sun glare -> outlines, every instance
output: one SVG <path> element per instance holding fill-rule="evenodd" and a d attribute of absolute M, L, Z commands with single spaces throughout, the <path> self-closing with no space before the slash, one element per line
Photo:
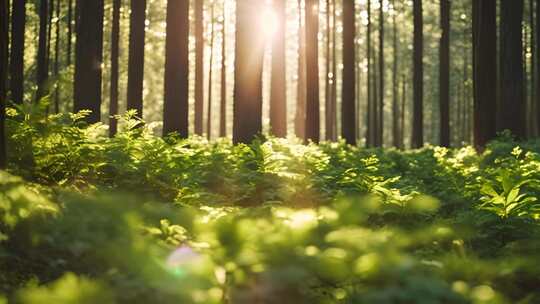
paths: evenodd
<path fill-rule="evenodd" d="M 275 35 L 277 31 L 278 25 L 278 19 L 276 14 L 274 10 L 270 4 L 266 4 L 260 16 L 259 25 L 261 31 L 265 36 L 265 41 L 271 41 Z"/>

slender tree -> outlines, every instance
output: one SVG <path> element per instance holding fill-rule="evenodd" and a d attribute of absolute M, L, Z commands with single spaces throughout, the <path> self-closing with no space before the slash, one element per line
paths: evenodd
<path fill-rule="evenodd" d="M 118 113 L 119 69 L 119 49 L 120 27 L 120 18 L 121 0 L 113 0 L 113 14 L 112 19 L 111 42 L 111 75 L 110 92 L 109 125 L 109 134 L 112 138 L 117 132 L 117 120 L 115 117 Z"/>
<path fill-rule="evenodd" d="M 355 93 L 356 76 L 355 73 L 355 34 L 356 30 L 355 19 L 355 7 L 354 0 L 343 0 L 343 68 L 342 91 L 342 110 L 341 114 L 342 118 L 342 135 L 347 144 L 356 145 L 356 132 L 355 121 L 356 115 L 355 100 L 356 102 Z"/>
<path fill-rule="evenodd" d="M 373 100 L 372 81 L 372 57 L 371 36 L 372 32 L 371 15 L 371 0 L 367 0 L 367 32 L 366 36 L 367 44 L 367 56 L 366 54 L 367 60 L 367 118 L 366 122 L 367 122 L 366 142 L 367 146 L 374 146 L 375 142 L 375 120 Z"/>
<path fill-rule="evenodd" d="M 212 120 L 212 97 L 213 81 L 212 83 L 213 77 L 213 67 L 214 47 L 215 33 L 214 26 L 215 8 L 215 4 L 216 3 L 212 2 L 211 7 L 211 16 L 210 21 L 211 25 L 210 30 L 210 54 L 208 72 L 208 92 L 207 115 L 207 138 L 211 140 Z"/>
<path fill-rule="evenodd" d="M 67 23 L 67 50 L 66 54 L 67 62 L 67 66 L 71 66 L 72 60 L 72 43 L 73 23 L 73 0 L 69 0 L 68 2 Z"/>
<path fill-rule="evenodd" d="M 55 44 L 54 67 L 53 74 L 56 82 L 55 86 L 54 97 L 55 113 L 59 113 L 60 109 L 59 107 L 60 94 L 58 81 L 60 64 L 60 60 L 59 56 L 60 50 L 60 30 L 61 10 L 60 2 L 59 0 L 54 4 L 56 4 L 55 13 L 56 17 L 55 28 Z"/>
<path fill-rule="evenodd" d="M 332 78 L 331 85 L 330 108 L 330 116 L 331 136 L 331 140 L 336 141 L 337 139 L 337 75 L 337 25 L 336 21 L 337 19 L 336 4 L 335 0 L 333 0 L 332 9 L 332 49 L 331 68 Z"/>
<path fill-rule="evenodd" d="M 526 127 L 524 89 L 523 84 L 524 78 L 522 25 L 524 4 L 523 0 L 501 0 L 500 39 L 501 89 L 501 114 L 499 130 L 509 129 L 516 136 L 522 139 L 526 137 Z"/>
<path fill-rule="evenodd" d="M 306 131 L 306 139 L 318 143 L 320 139 L 320 128 L 319 97 L 319 80 L 318 57 L 318 31 L 319 5 L 318 0 L 306 0 L 305 10 L 306 48 Z"/>
<path fill-rule="evenodd" d="M 261 9 L 261 4 L 259 1 L 245 0 L 237 0 L 236 5 L 237 22 L 236 33 L 235 63 L 234 104 L 233 139 L 233 143 L 248 143 L 252 141 L 256 135 L 262 131 L 262 77 L 264 50 L 264 36 L 260 34 L 259 26 L 257 16 Z"/>
<path fill-rule="evenodd" d="M 287 118 L 286 95 L 286 84 L 285 37 L 286 15 L 286 0 L 273 0 L 273 6 L 277 21 L 277 26 L 275 30 L 275 35 L 272 42 L 272 59 L 271 80 L 270 103 L 270 118 L 271 132 L 274 136 L 281 137 L 287 137 Z"/>
<path fill-rule="evenodd" d="M 227 102 L 227 78 L 226 80 L 227 72 L 227 64 L 226 57 L 227 59 L 226 48 L 227 44 L 226 29 L 226 1 L 223 1 L 222 29 L 222 33 L 221 34 L 222 38 L 221 55 L 221 77 L 220 96 L 221 94 L 220 103 L 220 128 L 219 137 L 225 137 L 227 132 L 226 131 L 227 123 L 226 125 Z"/>
<path fill-rule="evenodd" d="M 540 134 L 540 60 L 537 55 L 540 54 L 540 5 L 539 1 L 536 1 L 536 9 L 535 7 L 536 15 L 535 34 L 536 38 L 535 41 L 536 49 L 535 64 L 536 68 L 535 68 L 537 75 L 535 83 L 536 91 L 535 101 L 536 105 L 536 114 L 537 130 Z"/>
<path fill-rule="evenodd" d="M 90 115 L 85 119 L 90 123 L 95 123 L 100 121 L 101 111 L 102 71 L 103 28 L 104 8 L 104 4 L 103 0 L 95 0 L 91 1 L 79 1 L 79 17 L 77 29 L 75 69 L 74 90 L 74 111 L 77 112 L 81 110 L 91 110 Z"/>
<path fill-rule="evenodd" d="M 36 101 L 38 101 L 46 95 L 48 94 L 46 89 L 48 78 L 49 72 L 48 74 L 47 45 L 47 28 L 49 11 L 48 0 L 41 0 L 39 3 L 39 34 L 38 43 L 37 66 L 37 72 L 36 76 L 37 84 Z"/>
<path fill-rule="evenodd" d="M 414 99 L 413 120 L 412 143 L 412 148 L 419 148 L 423 146 L 423 15 L 422 0 L 413 0 L 414 30 L 414 39 L 413 48 L 414 56 L 413 65 L 414 69 L 413 76 L 413 89 Z"/>
<path fill-rule="evenodd" d="M 189 64 L 188 60 L 189 54 L 189 1 L 177 0 L 169 0 L 167 4 L 167 24 L 165 66 L 164 111 L 164 119 L 163 134 L 166 135 L 175 132 L 185 139 L 188 135 L 188 118 L 189 108 L 188 103 L 189 81 Z"/>
<path fill-rule="evenodd" d="M 537 59 L 536 56 L 537 52 L 535 42 L 535 0 L 529 0 L 529 5 L 530 33 L 530 48 L 531 52 L 530 61 L 530 77 L 531 81 L 530 92 L 530 107 L 528 111 L 528 118 L 529 122 L 528 127 L 531 133 L 531 137 L 537 135 L 536 127 L 534 123 L 535 107 L 536 109 L 535 101 L 535 97 L 537 93 L 536 80 L 536 68 L 535 63 Z"/>
<path fill-rule="evenodd" d="M 302 19 L 302 0 L 298 0 L 297 4 L 298 10 L 298 26 L 299 30 L 298 34 L 299 38 L 298 57 L 298 72 L 297 95 L 297 101 L 295 117 L 295 132 L 296 136 L 302 139 L 305 139 L 305 125 L 306 93 L 306 66 L 305 57 L 306 53 L 305 40 L 305 25 Z"/>
<path fill-rule="evenodd" d="M 332 87 L 331 89 L 333 75 L 331 73 L 331 53 L 332 31 L 331 19 L 332 13 L 331 4 L 331 0 L 326 0 L 326 35 L 325 54 L 326 60 L 325 73 L 326 71 L 325 80 L 325 128 L 326 140 L 332 140 L 332 133 L 331 110 L 331 101 Z"/>
<path fill-rule="evenodd" d="M 450 101 L 450 48 L 450 16 L 451 4 L 450 0 L 440 0 L 440 14 L 441 30 L 439 62 L 439 83 L 440 123 L 440 145 L 446 147 L 450 147 L 450 114 L 449 116 L 450 108 L 449 109 Z"/>
<path fill-rule="evenodd" d="M 8 15 L 9 9 L 7 0 L 0 0 L 0 170 L 5 169 L 7 164 L 6 147 L 5 124 L 5 110 L 7 95 L 7 82 L 8 60 L 8 46 L 9 42 L 8 29 Z"/>
<path fill-rule="evenodd" d="M 10 80 L 11 102 L 22 105 L 24 92 L 24 59 L 25 37 L 25 29 L 26 17 L 25 0 L 13 0 L 12 4 L 11 31 L 11 40 L 10 63 Z"/>
<path fill-rule="evenodd" d="M 379 57 L 378 61 L 379 67 L 379 73 L 378 77 L 379 83 L 378 115 L 377 138 L 377 146 L 383 146 L 384 130 L 384 120 L 385 86 L 385 71 L 384 48 L 384 36 L 385 32 L 384 23 L 384 9 L 383 0 L 379 0 Z"/>
<path fill-rule="evenodd" d="M 143 91 L 144 69 L 144 60 L 145 30 L 146 8 L 146 0 L 131 0 L 130 30 L 129 39 L 128 77 L 127 100 L 127 108 L 136 110 L 139 117 L 143 118 Z"/>
<path fill-rule="evenodd" d="M 399 149 L 400 145 L 400 130 L 399 119 L 400 115 L 399 100 L 399 92 L 398 73 L 399 59 L 398 38 L 396 17 L 397 13 L 396 4 L 395 0 L 392 0 L 392 5 L 394 12 L 392 15 L 392 33 L 393 31 L 392 40 L 393 57 L 392 74 L 392 112 L 393 128 L 392 130 L 393 146 Z"/>
<path fill-rule="evenodd" d="M 496 2 L 491 0 L 473 0 L 473 67 L 474 113 L 474 144 L 478 149 L 482 149 L 488 141 L 494 139 L 496 135 L 496 92 L 494 89 L 497 83 L 497 45 L 496 21 Z"/>
<path fill-rule="evenodd" d="M 407 77 L 404 75 L 402 78 L 402 93 L 401 112 L 401 116 L 400 123 L 401 121 L 400 127 L 401 125 L 400 136 L 400 148 L 403 149 L 405 148 L 405 118 L 407 99 Z"/>
<path fill-rule="evenodd" d="M 195 114 L 194 118 L 195 134 L 199 135 L 203 135 L 203 123 L 204 101 L 204 28 L 204 13 L 203 15 L 204 4 L 204 0 L 195 0 L 194 4 L 195 20 L 195 106 Z"/>

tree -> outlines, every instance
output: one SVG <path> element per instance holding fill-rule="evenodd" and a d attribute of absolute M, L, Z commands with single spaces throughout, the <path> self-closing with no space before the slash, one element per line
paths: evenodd
<path fill-rule="evenodd" d="M 72 42 L 73 24 L 72 26 L 73 20 L 73 0 L 69 0 L 68 4 L 67 23 L 67 53 L 66 51 L 67 65 L 71 67 L 72 57 Z"/>
<path fill-rule="evenodd" d="M 23 104 L 24 86 L 24 59 L 25 37 L 25 27 L 26 17 L 25 0 L 13 0 L 12 4 L 11 31 L 11 40 L 10 63 L 9 69 L 10 73 L 10 81 L 11 101 L 16 104 Z"/>
<path fill-rule="evenodd" d="M 127 102 L 127 108 L 136 110 L 139 117 L 143 118 L 143 91 L 144 69 L 144 60 L 145 30 L 146 8 L 146 0 L 131 0 L 130 30 L 129 39 L 128 77 Z"/>
<path fill-rule="evenodd" d="M 319 80 L 318 57 L 318 31 L 319 5 L 318 0 L 306 0 L 305 11 L 306 48 L 306 127 L 305 131 L 306 139 L 318 143 L 320 139 L 320 128 L 319 97 Z"/>
<path fill-rule="evenodd" d="M 118 98 L 119 64 L 119 49 L 120 27 L 120 18 L 121 0 L 113 0 L 113 14 L 111 34 L 111 80 L 110 89 L 109 128 L 109 136 L 112 137 L 117 133 L 117 120 L 114 116 L 118 114 Z"/>
<path fill-rule="evenodd" d="M 181 137 L 186 138 L 188 135 L 188 121 L 189 107 L 188 103 L 189 81 L 189 64 L 188 60 L 189 54 L 189 2 L 181 0 L 169 0 L 167 4 L 167 15 L 166 19 L 167 23 L 165 65 L 164 116 L 163 134 L 166 135 L 173 132 L 177 132 Z"/>
<path fill-rule="evenodd" d="M 273 6 L 277 21 L 277 27 L 275 31 L 275 35 L 272 42 L 272 59 L 271 80 L 270 103 L 270 118 L 271 132 L 274 136 L 281 137 L 287 137 L 287 118 L 286 93 L 285 42 L 285 27 L 286 23 L 285 0 L 273 0 Z"/>
<path fill-rule="evenodd" d="M 537 75 L 535 84 L 536 88 L 536 109 L 537 129 L 540 134 L 540 59 L 536 57 L 536 63 L 535 61 L 536 68 L 535 68 Z M 537 57 L 540 52 L 540 3 L 536 0 L 536 18 L 535 31 L 536 37 L 535 41 L 536 47 L 535 46 L 536 52 Z"/>
<path fill-rule="evenodd" d="M 246 0 L 237 0 L 236 5 L 237 22 L 236 33 L 235 64 L 234 101 L 233 143 L 248 143 L 252 141 L 256 135 L 262 131 L 262 77 L 264 50 L 264 36 L 260 34 L 258 26 L 253 26 L 259 23 L 257 18 L 258 14 L 261 10 L 261 3 L 258 1 Z"/>
<path fill-rule="evenodd" d="M 298 8 L 298 20 L 299 30 L 298 34 L 299 38 L 298 57 L 298 72 L 297 95 L 297 101 L 295 117 L 295 132 L 296 136 L 302 139 L 305 139 L 305 117 L 306 95 L 306 72 L 305 57 L 306 53 L 305 42 L 305 25 L 302 19 L 302 9 L 301 0 L 298 0 L 297 4 Z"/>
<path fill-rule="evenodd" d="M 5 110 L 7 94 L 7 82 L 8 60 L 8 19 L 9 6 L 6 0 L 0 0 L 0 170 L 5 169 L 7 164 L 6 149 L 5 124 Z"/>
<path fill-rule="evenodd" d="M 211 15 L 210 20 L 211 24 L 210 33 L 210 54 L 208 72 L 208 92 L 207 115 L 207 138 L 211 140 L 212 120 L 212 93 L 213 85 L 212 87 L 213 73 L 213 66 L 214 48 L 215 32 L 214 28 L 215 8 L 215 4 L 216 3 L 212 2 L 211 7 Z"/>
<path fill-rule="evenodd" d="M 393 56 L 392 77 L 392 113 L 393 127 L 392 131 L 393 137 L 393 146 L 397 148 L 401 147 L 400 142 L 400 132 L 399 117 L 400 119 L 399 95 L 398 91 L 399 89 L 398 76 L 399 56 L 398 41 L 397 26 L 396 17 L 396 12 L 392 16 L 392 30 L 393 34 L 392 41 Z M 395 0 L 392 0 L 393 11 L 397 9 L 396 8 Z"/>
<path fill-rule="evenodd" d="M 413 90 L 414 100 L 412 141 L 411 143 L 413 148 L 421 148 L 423 145 L 423 15 L 422 0 L 413 0 L 414 29 L 413 56 L 413 66 L 414 70 L 413 74 Z"/>
<path fill-rule="evenodd" d="M 343 69 L 342 92 L 342 135 L 347 144 L 356 145 L 356 130 L 355 121 L 356 117 L 355 96 L 355 86 L 356 82 L 355 67 L 356 66 L 355 59 L 355 34 L 356 30 L 355 19 L 355 7 L 354 0 L 343 0 Z"/>
<path fill-rule="evenodd" d="M 94 0 L 92 1 L 79 1 L 79 14 L 77 30 L 74 87 L 74 111 L 87 110 L 92 111 L 86 119 L 90 123 L 95 123 L 100 121 L 101 114 L 100 105 L 101 107 L 102 65 L 103 31 L 104 3 L 103 0 Z"/>
<path fill-rule="evenodd" d="M 46 89 L 48 78 L 48 63 L 47 56 L 48 58 L 47 47 L 47 28 L 49 11 L 48 0 L 41 0 L 39 4 L 39 34 L 38 43 L 37 66 L 37 72 L 36 76 L 37 84 L 36 101 L 38 101 L 46 95 L 47 95 L 47 89 Z"/>
<path fill-rule="evenodd" d="M 372 32 L 371 27 L 372 27 L 371 20 L 371 0 L 367 0 L 367 32 L 366 36 L 367 44 L 367 55 L 366 53 L 367 61 L 367 113 L 367 122 L 366 143 L 368 147 L 374 146 L 375 142 L 375 120 L 373 100 L 372 81 L 372 58 L 371 35 Z"/>
<path fill-rule="evenodd" d="M 507 129 L 520 139 L 524 139 L 526 135 L 525 103 L 523 82 L 524 80 L 522 24 L 524 4 L 523 0 L 501 0 L 500 41 L 501 101 L 501 105 L 499 130 L 503 130 Z"/>
<path fill-rule="evenodd" d="M 332 12 L 335 10 L 331 7 L 335 7 L 335 2 L 333 6 L 330 0 L 326 0 L 326 51 L 326 62 L 325 73 L 326 71 L 325 80 L 325 126 L 326 140 L 332 140 L 333 138 L 332 113 L 331 104 L 332 92 L 333 80 L 334 76 L 331 72 L 331 66 L 332 60 L 331 56 L 332 34 L 332 29 L 334 28 L 331 22 L 332 22 L 333 18 L 331 20 Z"/>
<path fill-rule="evenodd" d="M 440 49 L 439 66 L 439 78 L 440 128 L 440 145 L 444 147 L 450 147 L 450 116 L 449 114 L 450 110 L 449 106 L 450 92 L 450 26 L 451 28 L 450 17 L 451 4 L 450 0 L 440 0 L 441 28 Z"/>
<path fill-rule="evenodd" d="M 220 102 L 220 137 L 225 137 L 227 132 L 226 131 L 227 95 L 227 81 L 226 77 L 227 73 L 226 48 L 227 44 L 226 43 L 227 39 L 226 38 L 226 1 L 223 1 L 222 30 L 222 45 L 221 50 L 222 54 L 221 59 L 221 75 L 220 79 L 221 83 L 220 91 L 221 95 Z"/>
<path fill-rule="evenodd" d="M 203 0 L 195 0 L 195 6 L 194 10 L 195 14 L 195 106 L 195 115 L 194 120 L 195 130 L 195 134 L 199 135 L 203 135 L 203 122 L 204 100 L 204 92 L 203 94 L 204 86 L 204 33 Z"/>
<path fill-rule="evenodd" d="M 475 147 L 482 149 L 487 142 L 495 138 L 496 134 L 496 92 L 495 88 L 497 84 L 497 63 L 496 2 L 489 0 L 473 0 L 473 67 L 474 113 L 474 143 Z"/>
<path fill-rule="evenodd" d="M 379 61 L 378 59 L 379 67 L 379 86 L 378 115 L 377 138 L 377 146 L 382 147 L 384 143 L 383 144 L 384 134 L 384 108 L 385 92 L 385 88 L 384 49 L 384 9 L 383 0 L 380 0 L 379 7 Z"/>
<path fill-rule="evenodd" d="M 59 60 L 60 44 L 60 22 L 61 18 L 60 14 L 61 14 L 60 10 L 61 6 L 60 5 L 60 1 L 58 0 L 56 3 L 55 16 L 56 14 L 55 31 L 55 46 L 54 65 L 54 69 L 53 74 L 57 82 L 55 86 L 54 97 L 55 113 L 59 113 L 60 109 L 59 108 L 59 104 L 60 94 L 58 85 L 58 81 L 60 64 Z"/>

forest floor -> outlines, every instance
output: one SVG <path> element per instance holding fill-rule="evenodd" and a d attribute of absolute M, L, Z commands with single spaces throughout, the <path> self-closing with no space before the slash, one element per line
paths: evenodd
<path fill-rule="evenodd" d="M 122 131 L 111 139 L 103 135 L 106 131 L 102 125 L 84 126 L 81 115 L 65 114 L 25 120 L 16 111 L 8 114 L 9 171 L 0 173 L 0 293 L 11 303 L 405 303 L 540 303 L 540 204 L 540 141 L 516 143 L 509 135 L 494 141 L 480 154 L 470 147 L 451 149 L 429 146 L 419 150 L 369 149 L 348 146 L 343 143 L 302 144 L 290 140 L 262 138 L 249 145 L 232 145 L 229 140 L 179 139 L 154 137 L 147 128 L 131 128 L 139 122 L 128 118 L 121 122 Z"/>

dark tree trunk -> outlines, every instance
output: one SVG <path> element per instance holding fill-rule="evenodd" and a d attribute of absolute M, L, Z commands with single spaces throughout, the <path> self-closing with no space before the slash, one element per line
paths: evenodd
<path fill-rule="evenodd" d="M 55 113 L 59 113 L 60 109 L 59 100 L 60 100 L 59 89 L 59 67 L 60 61 L 59 63 L 60 40 L 60 22 L 61 18 L 60 13 L 60 0 L 56 1 L 56 10 L 55 14 L 57 19 L 55 25 L 55 44 L 54 67 L 54 71 L 53 71 L 55 79 L 56 84 L 55 86 L 54 97 Z"/>
<path fill-rule="evenodd" d="M 331 70 L 332 66 L 332 52 L 331 45 L 332 47 L 333 24 L 331 23 L 333 19 L 333 11 L 336 11 L 331 7 L 335 7 L 335 3 L 332 4 L 331 0 L 326 0 L 326 38 L 327 36 L 326 45 L 326 62 L 325 73 L 326 71 L 325 80 L 325 138 L 329 141 L 333 140 L 332 111 L 331 107 L 332 101 L 332 87 L 334 75 L 333 75 Z"/>
<path fill-rule="evenodd" d="M 227 73 L 226 50 L 226 16 L 226 3 L 224 0 L 223 4 L 222 27 L 222 42 L 221 51 L 222 55 L 221 60 L 221 82 L 220 91 L 221 95 L 220 100 L 220 126 L 219 137 L 226 137 L 226 124 L 227 102 L 227 82 L 226 77 Z"/>
<path fill-rule="evenodd" d="M 257 17 L 262 5 L 259 1 L 245 0 L 238 0 L 236 3 L 237 25 L 236 29 L 235 68 L 234 101 L 233 140 L 234 144 L 241 143 L 248 143 L 252 141 L 256 135 L 262 131 L 262 77 L 264 50 L 264 36 L 261 35 L 256 25 L 258 21 Z"/>
<path fill-rule="evenodd" d="M 356 81 L 355 68 L 356 64 L 355 59 L 355 34 L 356 30 L 355 25 L 355 7 L 354 0 L 343 0 L 343 68 L 342 91 L 342 110 L 341 114 L 342 118 L 342 135 L 347 144 L 356 145 L 356 133 L 355 120 L 356 116 L 355 97 L 355 87 Z"/>
<path fill-rule="evenodd" d="M 67 60 L 67 66 L 71 66 L 72 58 L 72 43 L 73 23 L 73 0 L 69 0 L 68 4 L 67 23 L 67 52 L 66 56 Z"/>
<path fill-rule="evenodd" d="M 497 85 L 497 49 L 496 2 L 491 0 L 473 0 L 473 75 L 474 97 L 474 146 L 478 149 L 483 149 L 487 142 L 495 138 L 496 134 L 496 90 L 494 89 Z"/>
<path fill-rule="evenodd" d="M 75 69 L 74 92 L 74 111 L 87 110 L 92 111 L 86 119 L 88 123 L 95 123 L 100 121 L 101 114 L 100 109 L 101 103 L 102 77 L 101 73 L 103 40 L 103 28 L 104 6 L 103 0 L 95 0 L 91 1 L 80 1 L 78 5 L 80 14 L 77 28 L 76 51 Z"/>
<path fill-rule="evenodd" d="M 278 137 L 287 137 L 287 118 L 286 95 L 286 61 L 285 44 L 286 8 L 285 0 L 274 0 L 273 3 L 277 21 L 277 26 L 275 36 L 273 37 L 272 52 L 271 84 L 270 101 L 270 116 L 271 134 Z"/>
<path fill-rule="evenodd" d="M 337 38 L 337 26 L 336 18 L 337 20 L 336 8 L 336 4 L 335 0 L 334 0 L 332 6 L 332 52 L 331 63 L 332 76 L 330 102 L 330 115 L 331 137 L 332 142 L 337 140 Z"/>
<path fill-rule="evenodd" d="M 40 101 L 47 93 L 48 70 L 47 49 L 47 28 L 49 11 L 48 2 L 47 0 L 41 0 L 39 6 L 39 34 L 38 43 L 37 66 L 37 83 L 36 102 Z"/>
<path fill-rule="evenodd" d="M 117 133 L 118 125 L 117 120 L 114 116 L 118 114 L 118 103 L 119 71 L 119 49 L 120 27 L 120 18 L 121 0 L 113 0 L 113 14 L 111 36 L 111 77 L 110 92 L 109 125 L 109 134 L 111 138 Z"/>
<path fill-rule="evenodd" d="M 536 13 L 535 36 L 535 44 L 536 54 L 534 58 L 536 60 L 535 64 L 536 68 L 535 68 L 537 75 L 535 83 L 536 91 L 535 101 L 536 105 L 536 113 L 537 131 L 540 135 L 540 58 L 538 58 L 538 54 L 540 54 L 540 5 L 539 1 L 536 1 Z"/>
<path fill-rule="evenodd" d="M 165 135 L 176 132 L 183 138 L 188 137 L 188 119 L 189 109 L 188 102 L 189 82 L 188 78 L 189 74 L 189 2 L 181 0 L 169 0 L 167 6 L 166 60 L 165 67 L 164 119 L 163 134 Z"/>
<path fill-rule="evenodd" d="M 423 145 L 423 72 L 423 17 L 422 0 L 413 0 L 414 30 L 414 44 L 413 42 L 414 61 L 413 65 L 414 69 L 413 76 L 414 77 L 413 84 L 414 103 L 413 116 L 413 120 L 412 143 L 411 141 L 412 148 L 421 148 Z"/>
<path fill-rule="evenodd" d="M 305 54 L 305 26 L 302 20 L 301 0 L 298 0 L 298 16 L 299 32 L 298 34 L 299 38 L 298 59 L 298 72 L 297 95 L 297 104 L 295 116 L 295 130 L 296 136 L 300 138 L 305 140 L 305 116 L 306 94 L 306 77 Z"/>
<path fill-rule="evenodd" d="M 450 26 L 451 28 L 450 17 L 451 4 L 450 0 L 440 0 L 441 28 L 439 69 L 440 73 L 439 77 L 440 103 L 440 145 L 444 147 L 450 147 L 450 117 L 449 113 L 450 99 Z"/>
<path fill-rule="evenodd" d="M 143 92 L 144 70 L 144 60 L 145 54 L 144 50 L 145 44 L 145 30 L 146 8 L 146 0 L 131 0 L 130 32 L 129 37 L 129 48 L 128 71 L 127 107 L 129 110 L 133 109 L 137 111 L 138 117 L 143 118 Z"/>
<path fill-rule="evenodd" d="M 214 13 L 215 6 L 214 2 L 212 2 L 211 7 L 211 16 L 210 20 L 211 24 L 210 35 L 211 35 L 210 40 L 210 53 L 208 73 L 208 92 L 207 115 L 207 137 L 210 141 L 211 138 L 212 122 L 212 93 L 213 85 L 212 87 L 213 71 L 214 44 L 215 35 L 214 26 L 214 17 L 215 11 Z"/>
<path fill-rule="evenodd" d="M 194 130 L 196 135 L 203 135 L 203 123 L 204 101 L 204 25 L 203 9 L 204 5 L 203 0 L 195 0 L 195 5 L 194 9 L 195 15 L 195 87 L 195 103 Z"/>
<path fill-rule="evenodd" d="M 501 118 L 499 130 L 509 129 L 517 138 L 522 139 L 526 138 L 526 122 L 525 109 L 524 88 L 523 84 L 524 80 L 522 27 L 524 2 L 521 0 L 501 0 L 500 56 L 501 72 Z"/>
<path fill-rule="evenodd" d="M 306 0 L 305 24 L 306 32 L 306 131 L 306 141 L 311 141 L 315 143 L 319 143 L 320 137 L 319 86 L 318 52 L 318 19 L 319 17 L 318 0 Z"/>
<path fill-rule="evenodd" d="M 406 82 L 407 77 L 403 76 L 402 83 L 402 93 L 401 114 L 401 118 L 400 123 L 401 121 L 400 142 L 400 148 L 403 149 L 405 148 L 405 114 L 406 110 L 407 92 L 407 80 Z"/>
<path fill-rule="evenodd" d="M 530 137 L 536 136 L 536 128 L 534 124 L 534 116 L 536 105 L 535 106 L 536 86 L 536 68 L 535 64 L 536 60 L 535 32 L 535 12 L 534 10 L 535 0 L 529 0 L 529 15 L 531 32 L 530 33 L 530 47 L 531 51 L 530 66 L 530 94 L 529 105 L 530 105 L 527 116 L 529 122 L 528 124 L 528 128 L 530 131 Z"/>
<path fill-rule="evenodd" d="M 379 81 L 378 117 L 377 136 L 377 146 L 382 147 L 384 144 L 384 111 L 385 89 L 385 77 L 384 44 L 384 21 L 383 0 L 380 0 L 379 11 L 379 71 L 378 79 Z"/>
<path fill-rule="evenodd" d="M 24 86 L 24 59 L 25 37 L 25 27 L 26 17 L 25 0 L 14 0 L 12 4 L 12 12 L 11 21 L 12 27 L 10 59 L 10 79 L 11 101 L 16 104 L 23 104 Z"/>
<path fill-rule="evenodd" d="M 6 147 L 5 124 L 5 110 L 7 94 L 7 82 L 8 60 L 8 46 L 9 42 L 8 31 L 8 16 L 9 8 L 6 0 L 0 0 L 0 170 L 6 169 L 7 164 Z"/>
<path fill-rule="evenodd" d="M 393 14 L 392 21 L 393 41 L 393 55 L 392 78 L 392 107 L 393 129 L 392 131 L 393 145 L 396 149 L 400 147 L 400 130 L 399 119 L 400 115 L 399 104 L 399 96 L 398 89 L 399 91 L 398 77 L 399 55 L 398 44 L 397 31 L 396 14 Z M 395 0 L 392 0 L 392 4 L 395 10 Z"/>
<path fill-rule="evenodd" d="M 371 0 L 367 0 L 367 52 L 367 116 L 367 120 L 366 143 L 368 147 L 374 146 L 375 142 L 375 128 L 374 126 L 375 120 L 373 100 L 372 81 L 372 64 L 371 35 L 371 26 L 372 28 L 371 19 Z"/>

